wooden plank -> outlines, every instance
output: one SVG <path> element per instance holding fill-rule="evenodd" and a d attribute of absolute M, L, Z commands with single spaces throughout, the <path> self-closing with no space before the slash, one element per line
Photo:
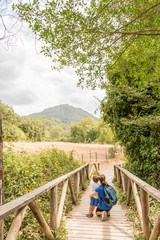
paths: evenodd
<path fill-rule="evenodd" d="M 160 212 L 157 219 L 157 220 L 153 229 L 150 237 L 149 240 L 157 240 L 160 235 Z"/>
<path fill-rule="evenodd" d="M 149 217 L 149 196 L 147 192 L 146 192 L 142 189 L 140 189 L 141 204 L 142 208 L 142 215 L 143 225 L 143 229 L 144 235 L 146 240 L 150 240 L 149 239 L 151 232 L 151 223 Z"/>
<path fill-rule="evenodd" d="M 54 240 L 54 237 L 49 227 L 44 218 L 37 205 L 35 201 L 33 201 L 29 203 L 29 206 L 38 222 L 39 223 L 42 230 L 45 234 L 49 240 Z M 10 240 L 9 238 L 8 240 Z"/>
<path fill-rule="evenodd" d="M 60 224 L 63 211 L 63 209 L 66 193 L 68 183 L 68 179 L 64 181 L 63 186 L 61 197 L 61 198 L 58 211 L 57 220 L 57 225 L 59 229 Z"/>
<path fill-rule="evenodd" d="M 58 197 L 57 190 L 57 186 L 55 186 L 55 187 L 51 189 L 50 194 L 50 224 L 51 228 L 56 230 L 58 227 L 57 217 L 58 207 Z"/>
<path fill-rule="evenodd" d="M 149 193 L 150 196 L 151 194 L 151 196 L 159 201 L 160 201 L 160 191 L 151 186 L 142 180 L 131 173 L 125 169 L 120 166 L 116 164 L 117 165 L 115 165 L 117 169 L 118 169 L 128 176 L 129 178 L 130 179 L 135 182 L 138 186 L 141 186 L 139 187 L 145 190 L 145 191 Z"/>
<path fill-rule="evenodd" d="M 89 204 L 90 200 L 89 201 L 89 196 L 91 192 L 91 187 L 90 185 L 82 196 L 80 203 L 80 205 L 75 205 L 72 211 L 68 214 L 67 219 L 66 225 L 68 230 L 68 239 L 71 240 L 86 239 L 84 240 L 90 239 L 92 240 L 97 239 L 118 240 L 128 240 L 132 239 L 133 240 L 134 238 L 131 233 L 132 229 L 125 215 L 125 211 L 121 208 L 121 206 L 117 204 L 111 211 L 111 216 L 107 218 L 107 220 L 103 222 L 100 217 L 96 216 L 95 212 L 94 211 L 94 215 L 91 219 L 86 217 L 86 213 L 88 213 Z M 107 176 L 107 181 L 110 185 L 112 180 L 113 175 L 112 166 L 110 166 L 102 173 Z M 101 171 L 103 171 L 102 169 L 101 167 Z"/>
<path fill-rule="evenodd" d="M 64 181 L 73 175 L 78 172 L 82 169 L 88 166 L 89 165 L 88 163 L 83 166 L 78 168 L 73 171 L 62 176 L 40 187 L 32 191 L 31 192 L 24 195 L 8 203 L 3 205 L 4 206 L 0 206 L 0 220 L 3 219 L 10 214 L 14 213 L 16 211 L 24 206 L 28 205 L 30 202 L 36 199 L 37 199 L 37 197 L 48 191 L 60 183 Z"/>
<path fill-rule="evenodd" d="M 16 240 L 18 236 L 19 230 L 21 226 L 22 222 L 24 218 L 25 212 L 26 212 L 27 206 L 24 207 L 18 210 L 14 219 L 9 230 L 6 240 Z"/>

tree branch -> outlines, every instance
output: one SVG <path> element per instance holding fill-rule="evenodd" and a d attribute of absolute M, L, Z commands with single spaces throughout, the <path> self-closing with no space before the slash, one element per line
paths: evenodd
<path fill-rule="evenodd" d="M 144 33 L 142 32 L 151 31 L 160 32 L 160 30 L 147 30 L 145 31 L 144 29 L 144 31 L 126 32 L 116 31 L 117 34 L 128 35 L 140 35 L 149 36 L 153 36 L 160 35 L 160 33 Z M 116 32 L 111 32 L 111 34 L 114 34 Z"/>
<path fill-rule="evenodd" d="M 123 26 L 114 31 L 115 32 L 116 32 L 126 27 L 132 23 L 146 13 L 152 9 L 158 6 L 159 4 L 160 6 L 160 2 L 156 4 L 146 10 L 139 15 L 131 21 Z"/>
<path fill-rule="evenodd" d="M 102 10 L 103 12 L 105 8 L 106 9 L 112 1 L 113 0 L 111 0 L 97 13 L 98 14 L 89 20 L 91 20 L 95 19 L 98 15 L 102 13 Z"/>
<path fill-rule="evenodd" d="M 115 61 L 112 65 L 111 68 L 114 66 L 123 54 L 130 46 L 135 40 L 135 39 L 139 37 L 137 35 L 133 40 L 129 42 L 129 43 L 123 50 Z"/>

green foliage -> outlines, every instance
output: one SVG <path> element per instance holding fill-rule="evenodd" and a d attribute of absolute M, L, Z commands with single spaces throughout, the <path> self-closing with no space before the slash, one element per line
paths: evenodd
<path fill-rule="evenodd" d="M 70 129 L 70 123 L 64 123 L 61 121 L 60 120 L 49 117 L 44 117 L 40 116 L 42 117 L 35 117 L 31 119 L 37 120 L 45 125 L 45 141 L 49 141 L 58 140 L 60 141 L 61 139 L 66 140 L 68 138 Z"/>
<path fill-rule="evenodd" d="M 2 117 L 2 127 L 4 140 L 15 141 L 28 140 L 35 141 L 39 141 L 44 140 L 45 134 L 45 125 L 39 121 L 38 120 L 30 119 L 25 117 L 21 117 L 17 114 L 14 111 L 10 106 L 3 104 L 0 100 L 0 110 Z"/>
<path fill-rule="evenodd" d="M 72 155 L 67 156 L 64 151 L 58 150 L 53 148 L 48 150 L 43 151 L 38 154 L 30 154 L 26 152 L 21 152 L 17 153 L 13 152 L 11 148 L 8 148 L 8 150 L 4 152 L 3 158 L 4 160 L 4 175 L 5 203 L 6 203 L 35 189 L 54 179 L 71 171 L 80 166 L 73 158 Z M 19 234 L 19 239 L 46 239 L 42 233 L 38 224 L 35 220 L 30 210 L 28 209 L 23 222 L 22 227 Z M 40 197 L 38 198 L 37 203 L 39 206 L 43 215 L 49 224 L 49 193 L 45 193 Z M 58 233 L 54 231 L 55 239 L 66 239 L 64 235 L 66 231 L 62 223 Z M 65 203 L 65 207 L 66 211 L 70 208 L 71 202 L 71 198 L 68 189 Z M 5 219 L 5 233 L 9 229 L 10 223 L 14 216 L 11 215 Z M 59 186 L 58 190 L 59 194 L 61 192 L 62 186 Z"/>
<path fill-rule="evenodd" d="M 83 119 L 79 122 L 81 123 L 75 123 L 71 125 L 70 137 L 70 141 L 73 142 L 85 142 L 83 143 L 91 142 L 93 138 L 97 135 L 94 135 L 94 130 L 96 125 L 96 121 L 91 118 L 85 118 L 87 119 Z"/>
<path fill-rule="evenodd" d="M 122 145 L 126 148 L 127 162 L 126 167 L 133 173 L 138 176 L 145 181 L 156 186 L 160 186 L 160 180 L 159 176 L 160 166 L 160 149 L 159 145 L 160 139 L 159 120 L 160 112 L 160 104 L 159 97 L 153 93 L 152 88 L 147 88 L 142 91 L 132 87 L 124 86 L 115 87 L 111 85 L 108 92 L 108 97 L 107 101 L 102 103 L 102 107 L 104 114 L 105 120 L 109 122 L 115 130 L 117 138 L 120 140 Z"/>
<path fill-rule="evenodd" d="M 114 158 L 117 152 L 117 148 L 116 147 L 112 147 L 111 149 L 110 147 L 108 151 L 109 155 L 110 158 Z"/>
<path fill-rule="evenodd" d="M 102 143 L 100 144 L 106 143 L 110 144 L 115 143 L 114 132 L 111 128 L 109 124 L 104 121 L 103 118 L 100 118 L 97 123 L 97 137 L 95 141 L 93 142 L 98 143 Z"/>
<path fill-rule="evenodd" d="M 81 119 L 80 123 L 75 123 L 71 125 L 70 138 L 68 139 L 72 142 L 93 143 L 91 142 L 98 143 L 113 143 L 114 141 L 114 137 L 113 132 L 109 126 L 108 124 L 104 123 L 105 122 L 101 119 L 98 120 L 98 122 L 95 121 L 91 118 Z"/>
<path fill-rule="evenodd" d="M 36 35 L 39 40 L 45 44 L 42 47 L 42 52 L 47 56 L 52 57 L 53 61 L 53 67 L 58 69 L 67 66 L 72 66 L 77 69 L 77 73 L 80 77 L 80 83 L 85 82 L 87 86 L 96 87 L 97 83 L 101 85 L 106 81 L 106 70 L 111 69 L 117 62 L 121 62 L 121 56 L 134 44 L 134 55 L 145 60 L 143 56 L 144 51 L 140 46 L 144 44 L 149 50 L 148 58 L 151 62 L 150 66 L 152 72 L 152 65 L 155 54 L 159 52 L 159 26 L 160 16 L 159 14 L 160 4 L 158 0 L 141 0 L 137 1 L 133 0 L 127 1 L 120 0 L 112 1 L 107 0 L 93 1 L 88 1 L 82 0 L 78 1 L 64 1 L 56 0 L 54 1 L 37 1 L 21 3 L 14 7 L 21 19 L 25 20 Z M 138 66 L 141 70 L 149 67 L 145 62 L 143 66 Z M 159 60 L 156 66 L 156 74 L 159 74 Z M 132 58 L 132 56 L 129 55 L 128 58 Z M 144 70 L 144 78 L 146 72 Z M 157 80 L 158 88 L 159 84 Z"/>

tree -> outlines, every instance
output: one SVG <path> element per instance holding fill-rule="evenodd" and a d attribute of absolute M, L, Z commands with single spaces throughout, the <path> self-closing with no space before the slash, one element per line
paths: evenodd
<path fill-rule="evenodd" d="M 90 117 L 88 118 L 82 119 L 79 123 L 75 123 L 71 125 L 70 138 L 71 141 L 74 142 L 79 142 L 88 143 L 92 142 L 97 138 L 96 121 Z"/>
<path fill-rule="evenodd" d="M 114 133 L 111 128 L 109 124 L 104 121 L 103 118 L 100 118 L 97 123 L 97 137 L 95 141 L 95 142 L 100 143 L 106 143 L 111 144 L 115 142 L 116 141 L 114 137 Z"/>
<path fill-rule="evenodd" d="M 159 12 L 160 8 L 160 4 L 158 0 L 132 0 L 128 1 L 120 0 L 114 0 L 87 1 L 83 0 L 77 1 L 60 0 L 50 1 L 37 1 L 21 3 L 14 5 L 14 8 L 21 19 L 28 22 L 29 26 L 36 35 L 37 39 L 44 43 L 42 47 L 42 51 L 46 56 L 53 57 L 53 68 L 60 68 L 66 66 L 72 66 L 76 68 L 76 72 L 80 76 L 80 80 L 79 84 L 85 81 L 87 86 L 91 86 L 94 88 L 98 83 L 101 87 L 106 82 L 108 70 L 112 68 L 116 62 L 120 60 L 121 56 L 125 53 L 127 49 L 131 47 L 134 42 L 135 46 L 135 51 L 137 55 L 139 43 L 145 41 L 147 46 L 151 49 L 150 43 L 152 43 L 153 52 L 157 50 L 155 45 L 159 39 L 160 32 L 159 27 L 160 17 Z"/>
<path fill-rule="evenodd" d="M 108 91 L 108 95 L 107 100 L 102 103 L 103 114 L 104 120 L 110 123 L 116 134 L 117 138 L 120 142 L 126 149 L 127 163 L 127 168 L 134 174 L 145 180 L 145 181 L 158 187 L 160 186 L 160 180 L 159 176 L 160 168 L 160 148 L 159 144 L 160 140 L 160 98 L 156 96 L 153 92 L 151 88 L 147 88 L 143 90 L 125 85 L 126 86 L 110 86 L 110 90 Z"/>

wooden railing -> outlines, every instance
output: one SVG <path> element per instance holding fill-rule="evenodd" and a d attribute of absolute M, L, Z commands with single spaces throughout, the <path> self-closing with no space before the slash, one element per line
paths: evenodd
<path fill-rule="evenodd" d="M 144 236 L 146 240 L 157 240 L 159 235 L 160 235 L 160 212 L 159 214 L 155 224 L 153 228 L 151 227 L 151 223 L 149 217 L 149 204 L 150 206 L 149 200 L 149 196 L 151 196 L 155 199 L 160 202 L 160 191 L 159 191 L 140 179 L 119 165 L 114 165 L 114 173 L 116 180 L 117 178 L 118 185 L 120 188 L 121 184 L 126 195 L 126 204 L 129 205 L 131 196 L 131 191 L 133 191 L 133 194 L 137 209 L 138 214 L 140 221 L 141 226 Z M 140 191 L 140 195 L 139 197 L 139 192 L 137 188 L 137 186 L 139 187 Z"/>
<path fill-rule="evenodd" d="M 53 233 L 52 235 L 51 229 L 56 230 L 60 225 L 63 209 L 66 194 L 67 186 L 69 186 L 72 199 L 72 202 L 75 204 L 78 199 L 80 181 L 83 189 L 84 185 L 86 179 L 89 179 L 89 177 L 92 173 L 94 167 L 98 172 L 100 165 L 97 161 L 97 163 L 86 164 L 50 182 L 10 202 L 1 206 L 0 207 L 0 218 L 1 224 L 4 220 L 4 218 L 11 214 L 15 213 L 15 217 L 10 227 L 6 240 L 16 240 L 27 208 L 29 206 L 38 222 L 42 230 L 46 236 L 50 240 L 54 239 Z M 43 216 L 38 206 L 35 201 L 38 197 L 49 191 L 50 191 L 50 228 Z M 61 198 L 58 206 L 58 194 L 57 187 L 59 183 L 63 183 Z M 2 240 L 4 236 L 0 236 L 0 240 Z M 73 176 L 73 183 L 72 185 L 71 178 Z M 91 173 L 90 170 L 90 165 L 91 167 Z"/>

